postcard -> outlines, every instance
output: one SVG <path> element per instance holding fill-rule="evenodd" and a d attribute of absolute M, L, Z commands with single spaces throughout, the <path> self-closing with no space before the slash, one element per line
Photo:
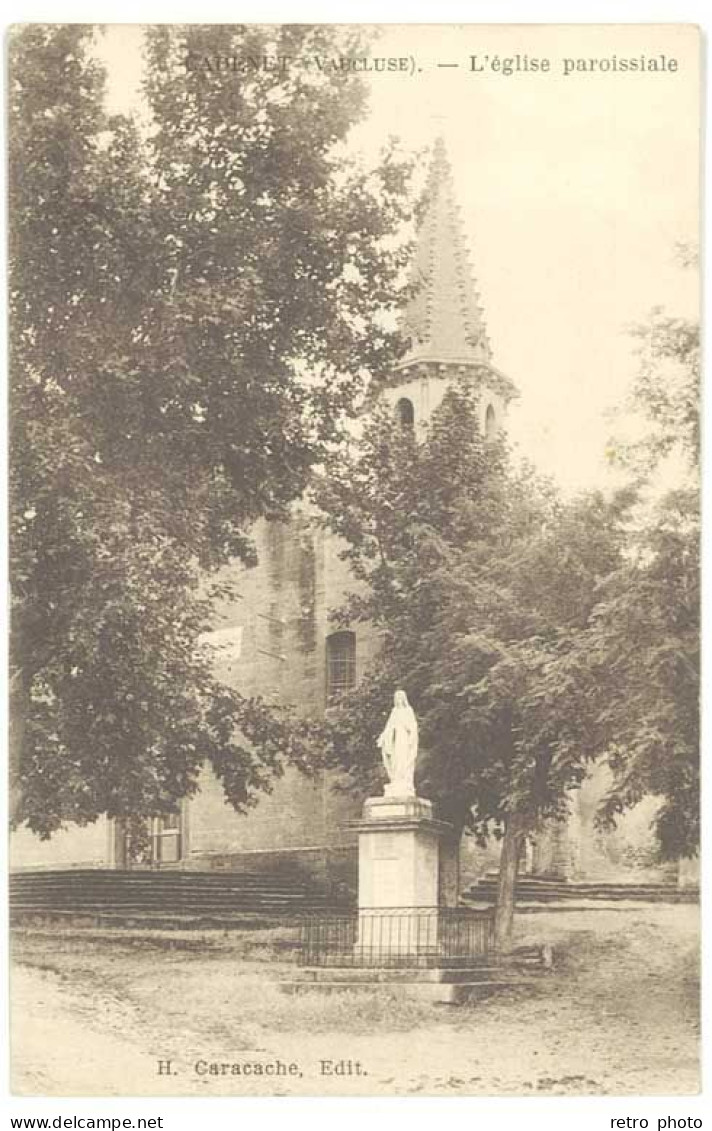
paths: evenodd
<path fill-rule="evenodd" d="M 12 1082 L 19 1096 L 465 1095 L 470 1096 L 692 1095 L 699 1090 L 699 436 L 700 30 L 690 25 L 26 25 L 11 29 L 9 56 L 10 341 Z"/>

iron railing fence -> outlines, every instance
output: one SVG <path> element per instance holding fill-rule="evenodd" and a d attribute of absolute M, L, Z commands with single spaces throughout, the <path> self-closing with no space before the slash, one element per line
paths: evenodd
<path fill-rule="evenodd" d="M 418 907 L 366 909 L 342 914 L 316 914 L 305 917 L 301 924 L 300 965 L 321 967 L 451 967 L 466 966 L 474 961 L 486 959 L 493 951 L 493 911 L 460 908 Z"/>

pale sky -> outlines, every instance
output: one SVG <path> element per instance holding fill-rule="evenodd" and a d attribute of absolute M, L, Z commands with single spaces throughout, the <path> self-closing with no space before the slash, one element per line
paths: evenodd
<path fill-rule="evenodd" d="M 603 454 L 611 428 L 605 413 L 621 402 L 635 365 L 626 328 L 659 304 L 675 313 L 695 315 L 698 301 L 696 274 L 679 268 L 674 260 L 675 243 L 698 241 L 700 96 L 698 32 L 692 26 L 480 25 L 409 25 L 384 28 L 374 55 L 413 58 L 415 74 L 378 74 L 370 78 L 370 117 L 354 132 L 353 145 L 369 155 L 393 133 L 409 149 L 419 149 L 442 132 L 453 168 L 456 191 L 497 366 L 513 379 L 522 394 L 509 413 L 508 430 L 519 451 L 568 490 L 605 484 L 609 479 Z M 141 69 L 139 28 L 114 25 L 105 35 L 100 53 L 109 65 L 112 108 L 135 109 Z M 564 59 L 676 58 L 676 71 L 562 74 Z M 494 57 L 549 57 L 551 72 L 510 74 L 470 71 L 471 54 L 484 66 Z M 459 63 L 457 68 L 440 68 L 437 63 Z"/>

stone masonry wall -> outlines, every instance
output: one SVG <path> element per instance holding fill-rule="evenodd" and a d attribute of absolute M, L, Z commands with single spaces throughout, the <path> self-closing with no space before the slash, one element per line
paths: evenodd
<path fill-rule="evenodd" d="M 335 541 L 312 522 L 306 512 L 297 510 L 291 523 L 260 523 L 254 533 L 260 564 L 250 571 L 237 566 L 228 574 L 236 593 L 216 608 L 215 626 L 227 644 L 216 653 L 216 674 L 243 693 L 293 705 L 299 713 L 322 715 L 326 698 L 326 637 L 339 627 L 329 618 L 352 586 L 347 566 L 340 559 Z M 323 848 L 342 849 L 355 846 L 355 836 L 343 827 L 358 815 L 361 805 L 333 788 L 336 775 L 322 775 L 312 780 L 291 767 L 245 816 L 237 814 L 224 800 L 219 782 L 207 768 L 203 773 L 200 795 L 190 801 L 188 867 L 237 852 L 262 853 L 299 849 L 302 856 Z M 377 644 L 373 632 L 355 625 L 357 678 Z M 230 648 L 230 627 L 239 643 Z"/>
<path fill-rule="evenodd" d="M 13 870 L 78 868 L 105 868 L 113 865 L 112 823 L 102 816 L 96 823 L 83 827 L 72 825 L 59 831 L 48 840 L 42 840 L 26 828 L 17 829 L 10 838 L 10 865 Z"/>

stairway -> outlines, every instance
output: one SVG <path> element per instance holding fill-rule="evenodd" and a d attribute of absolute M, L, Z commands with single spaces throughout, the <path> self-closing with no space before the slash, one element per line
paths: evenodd
<path fill-rule="evenodd" d="M 325 907 L 329 902 L 325 894 L 293 869 L 283 868 L 278 873 L 264 873 L 244 871 L 227 873 L 166 871 L 64 870 L 11 874 L 10 879 L 10 915 L 13 922 L 42 918 L 88 918 L 95 922 L 135 925 L 183 925 L 197 923 L 213 923 L 217 925 L 239 925 L 250 918 L 287 919 Z"/>
<path fill-rule="evenodd" d="M 517 880 L 515 891 L 517 902 L 534 902 L 549 903 L 572 900 L 631 901 L 672 903 L 697 902 L 700 893 L 695 888 L 678 888 L 672 884 L 656 883 L 621 883 L 602 881 L 578 882 L 542 877 L 523 876 Z M 495 902 L 498 878 L 496 873 L 488 873 L 463 893 L 463 898 L 482 902 Z"/>

